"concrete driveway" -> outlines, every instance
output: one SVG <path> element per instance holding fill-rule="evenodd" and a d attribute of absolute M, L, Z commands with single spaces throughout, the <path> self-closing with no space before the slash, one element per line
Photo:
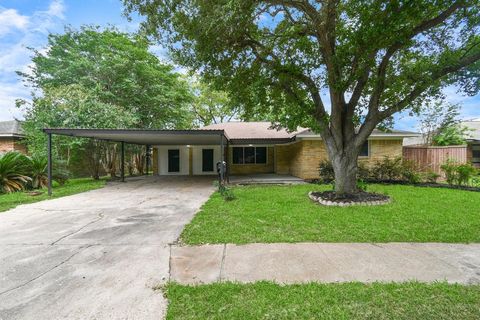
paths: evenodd
<path fill-rule="evenodd" d="M 113 183 L 101 189 L 75 195 L 18 207 L 5 213 L 0 213 L 0 319 L 161 319 L 166 309 L 166 302 L 160 290 L 153 290 L 168 281 L 169 267 L 169 244 L 175 242 L 183 228 L 213 191 L 212 178 L 168 177 L 169 178 L 149 177 L 129 181 L 125 183 Z"/>

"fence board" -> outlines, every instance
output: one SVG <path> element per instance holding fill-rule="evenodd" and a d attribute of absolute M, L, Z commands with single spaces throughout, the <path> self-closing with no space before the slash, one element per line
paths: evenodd
<path fill-rule="evenodd" d="M 459 163 L 467 163 L 467 145 L 462 145 L 460 146 L 447 146 L 443 147 L 431 146 L 403 146 L 403 158 L 412 162 L 422 171 L 432 170 L 434 172 L 443 176 L 443 172 L 441 171 L 440 166 L 445 163 L 449 158 Z"/>

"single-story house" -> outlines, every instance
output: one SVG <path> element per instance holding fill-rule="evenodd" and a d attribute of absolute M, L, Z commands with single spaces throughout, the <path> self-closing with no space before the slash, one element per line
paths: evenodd
<path fill-rule="evenodd" d="M 26 146 L 21 142 L 25 137 L 22 128 L 21 122 L 17 120 L 13 120 L 9 121 L 0 121 L 0 154 L 2 154 L 11 151 L 18 151 L 26 154 L 27 152 Z"/>
<path fill-rule="evenodd" d="M 236 175 L 266 173 L 287 174 L 304 179 L 318 179 L 318 168 L 320 161 L 328 158 L 324 143 L 319 135 L 308 129 L 300 128 L 294 132 L 289 132 L 283 128 L 279 130 L 272 128 L 270 122 L 229 122 L 210 125 L 197 130 L 218 130 L 223 131 L 227 140 L 225 158 L 229 175 Z M 156 175 L 207 175 L 216 173 L 215 163 L 221 160 L 221 146 L 217 144 L 213 145 L 163 145 L 153 146 L 153 170 Z M 395 130 L 390 132 L 375 130 L 365 144 L 360 157 L 360 161 L 372 163 L 387 156 L 392 157 L 402 156 L 402 146 L 404 138 L 418 135 L 411 132 Z"/>
<path fill-rule="evenodd" d="M 324 143 L 319 135 L 308 129 L 300 128 L 294 132 L 272 128 L 271 122 L 227 122 L 229 123 L 216 124 L 197 129 L 183 130 L 143 129 L 95 129 L 73 128 L 47 128 L 43 130 L 47 135 L 49 183 L 49 194 L 51 194 L 52 148 L 52 135 L 58 135 L 87 138 L 121 143 L 121 176 L 123 181 L 125 176 L 124 144 L 145 145 L 147 154 L 147 169 L 151 163 L 155 175 L 217 175 L 216 163 L 222 161 L 227 163 L 226 171 L 227 177 L 231 175 L 247 175 L 266 173 L 287 174 L 303 179 L 318 179 L 318 167 L 321 160 L 328 158 Z M 363 147 L 360 158 L 362 162 L 372 163 L 385 157 L 402 157 L 403 138 L 419 135 L 412 132 L 395 130 L 388 132 L 375 130 Z"/>

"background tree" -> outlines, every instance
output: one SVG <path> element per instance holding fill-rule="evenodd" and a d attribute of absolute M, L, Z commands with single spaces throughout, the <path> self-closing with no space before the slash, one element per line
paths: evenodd
<path fill-rule="evenodd" d="M 460 112 L 460 105 L 456 104 L 446 103 L 442 100 L 434 100 L 436 101 L 427 102 L 422 108 L 419 116 L 420 130 L 423 136 L 424 142 L 427 145 L 432 145 L 434 137 L 448 128 L 457 126 L 460 122 L 459 118 Z"/>
<path fill-rule="evenodd" d="M 479 90 L 479 65 L 480 55 L 479 16 L 480 4 L 478 0 L 359 1 L 355 0 L 213 0 L 209 1 L 195 0 L 124 0 L 126 13 L 137 12 L 146 17 L 144 29 L 168 46 L 177 62 L 200 72 L 204 78 L 230 93 L 233 98 L 243 103 L 247 113 L 253 114 L 273 110 L 274 121 L 290 129 L 300 126 L 309 127 L 321 134 L 324 141 L 335 172 L 335 188 L 338 193 L 356 193 L 357 158 L 362 145 L 377 126 L 388 121 L 395 113 L 407 109 L 418 110 L 424 97 L 438 94 L 445 85 L 458 84 L 463 92 L 473 94 Z"/>
<path fill-rule="evenodd" d="M 215 123 L 221 123 L 230 121 L 239 115 L 237 108 L 232 105 L 231 100 L 226 92 L 213 89 L 206 83 L 198 80 L 192 85 L 195 97 L 192 104 L 192 111 L 194 112 L 196 119 L 196 124 L 199 126 L 206 126 Z"/>
<path fill-rule="evenodd" d="M 34 154 L 45 152 L 45 136 L 40 129 L 48 127 L 97 128 L 187 128 L 192 127 L 193 117 L 190 108 L 193 96 L 187 81 L 170 66 L 161 63 L 157 57 L 149 52 L 149 42 L 144 36 L 122 33 L 113 28 L 103 29 L 87 26 L 75 30 L 68 27 L 63 34 L 49 34 L 47 47 L 41 51 L 33 49 L 32 66 L 28 73 L 17 72 L 32 89 L 32 103 L 19 101 L 19 106 L 25 109 L 25 128 L 29 148 Z M 116 154 L 115 145 L 90 140 L 55 137 L 56 150 L 59 156 L 70 160 L 72 155 L 79 152 L 88 156 L 87 162 L 92 176 L 98 178 L 101 166 L 111 175 L 115 175 Z M 140 153 L 140 148 L 129 148 Z"/>

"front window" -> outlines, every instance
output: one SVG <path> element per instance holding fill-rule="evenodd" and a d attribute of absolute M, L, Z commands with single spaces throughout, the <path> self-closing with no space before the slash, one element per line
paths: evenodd
<path fill-rule="evenodd" d="M 233 147 L 233 156 L 232 158 L 233 164 L 267 164 L 267 147 Z"/>
<path fill-rule="evenodd" d="M 359 156 L 364 157 L 368 157 L 370 155 L 369 146 L 369 141 L 366 141 L 362 146 L 362 148 L 361 148 Z"/>

